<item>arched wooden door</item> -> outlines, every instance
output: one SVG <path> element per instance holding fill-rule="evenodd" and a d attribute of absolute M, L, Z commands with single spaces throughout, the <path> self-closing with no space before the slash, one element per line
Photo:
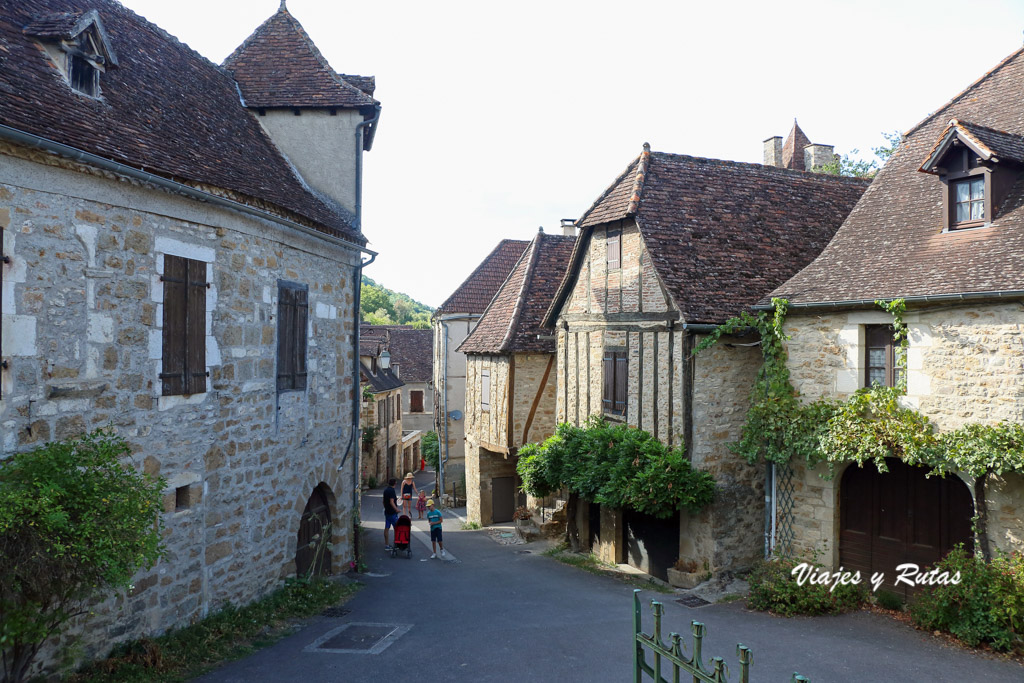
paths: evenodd
<path fill-rule="evenodd" d="M 331 566 L 330 535 L 331 537 L 330 523 L 331 517 L 328 499 L 322 485 L 314 490 L 308 501 L 301 518 L 299 530 L 295 564 L 297 576 L 326 575 L 330 574 Z"/>
<path fill-rule="evenodd" d="M 922 568 L 933 565 L 959 543 L 973 549 L 971 522 L 974 513 L 972 496 L 964 482 L 954 475 L 926 477 L 927 468 L 909 466 L 896 458 L 886 460 L 889 472 L 881 475 L 873 465 L 849 466 L 842 476 L 840 494 L 840 564 L 848 571 L 860 570 L 865 586 L 874 572 L 884 572 L 887 589 L 908 596 L 914 591 L 904 584 L 894 585 L 898 564 L 913 563 Z"/>

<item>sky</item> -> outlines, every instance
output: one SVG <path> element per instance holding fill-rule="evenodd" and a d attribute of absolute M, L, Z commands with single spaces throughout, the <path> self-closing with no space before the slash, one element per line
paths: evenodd
<path fill-rule="evenodd" d="M 763 139 L 789 133 L 795 117 L 812 142 L 833 145 L 839 154 L 859 148 L 862 157 L 884 142 L 883 132 L 908 130 L 1022 45 L 1024 3 L 1011 0 L 958 1 L 842 0 L 730 2 L 563 0 L 353 2 L 349 0 L 288 0 L 288 8 L 338 72 L 375 76 L 382 114 L 372 150 L 365 157 L 363 231 L 378 256 L 364 274 L 434 308 L 444 301 L 502 238 L 530 239 L 539 228 L 560 234 L 560 218 L 578 218 L 648 143 L 657 151 L 760 163 Z M 278 8 L 279 0 L 121 0 L 217 64 Z"/>

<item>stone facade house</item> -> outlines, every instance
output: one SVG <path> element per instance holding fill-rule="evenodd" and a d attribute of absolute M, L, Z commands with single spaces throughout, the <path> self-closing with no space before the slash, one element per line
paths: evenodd
<path fill-rule="evenodd" d="M 361 471 L 363 484 L 372 487 L 392 477 L 400 478 L 408 469 L 403 460 L 402 390 L 404 385 L 395 372 L 389 345 L 388 329 L 375 329 L 371 326 L 363 326 L 360 342 L 360 362 L 362 407 L 361 411 L 362 453 Z"/>
<path fill-rule="evenodd" d="M 113 0 L 30 0 L 5 5 L 0 21 L 0 227 L 2 234 L 2 334 L 0 338 L 0 457 L 109 425 L 131 444 L 133 466 L 165 478 L 166 558 L 134 578 L 132 594 L 104 602 L 72 626 L 86 656 L 100 655 L 119 642 L 189 624 L 228 603 L 247 603 L 296 573 L 344 571 L 353 558 L 352 507 L 357 501 L 358 424 L 355 304 L 366 241 L 360 230 L 359 178 L 362 152 L 370 149 L 378 111 L 371 78 L 340 76 L 327 64 L 284 5 L 220 68 Z M 330 545 L 314 567 L 313 534 L 327 525 Z M 349 178 L 342 187 L 321 182 L 304 168 Z M 286 111 L 290 134 L 266 122 Z M 320 126 L 334 112 L 345 125 Z M 299 129 L 307 147 L 291 144 Z"/>
<path fill-rule="evenodd" d="M 593 414 L 644 429 L 669 446 L 683 446 L 694 466 L 714 474 L 718 489 L 714 505 L 696 516 L 683 511 L 667 521 L 629 511 L 580 505 L 579 532 L 605 561 L 627 562 L 662 577 L 678 558 L 700 572 L 738 569 L 763 556 L 763 504 L 765 468 L 749 465 L 727 447 L 739 436 L 760 354 L 745 338 L 718 345 L 694 358 L 691 350 L 713 328 L 757 301 L 817 256 L 867 187 L 867 181 L 752 164 L 654 152 L 645 149 L 578 220 L 579 233 L 566 275 L 543 322 L 557 334 L 557 421 L 581 425 Z"/>
<path fill-rule="evenodd" d="M 465 430 L 466 356 L 456 349 L 470 333 L 530 242 L 506 239 L 501 241 L 435 312 L 432 318 L 433 328 L 433 383 L 435 391 L 434 428 L 439 438 L 441 466 L 439 474 L 440 483 L 449 491 L 448 482 L 459 483 L 465 476 Z"/>
<path fill-rule="evenodd" d="M 466 463 L 467 515 L 470 520 L 485 525 L 511 521 L 515 507 L 527 503 L 519 491 L 521 483 L 515 471 L 517 448 L 527 443 L 543 441 L 555 430 L 555 347 L 553 335 L 540 324 L 562 278 L 575 241 L 575 237 L 547 235 L 541 231 L 530 243 L 468 337 L 457 349 L 467 357 L 466 421 Z"/>
<path fill-rule="evenodd" d="M 1024 132 L 1018 94 L 1024 86 L 1024 52 L 1019 50 L 910 130 L 821 256 L 772 293 L 791 302 L 785 328 L 793 383 L 805 398 L 845 397 L 875 381 L 891 385 L 897 376 L 890 317 L 874 301 L 905 297 L 909 340 L 905 404 L 928 416 L 941 432 L 972 423 L 1024 422 L 1024 199 Z M 852 570 L 893 572 L 903 560 L 928 565 L 960 541 L 972 545 L 971 518 L 975 515 L 976 483 L 969 476 L 925 477 L 925 471 L 892 460 L 889 474 L 879 474 L 873 466 L 848 467 L 827 480 L 797 463 L 778 477 L 793 491 L 792 510 L 774 506 L 775 527 L 791 535 L 797 551 L 824 550 L 824 562 Z M 1013 474 L 989 479 L 984 489 L 990 550 L 1024 550 L 1024 479 Z"/>
<path fill-rule="evenodd" d="M 433 332 L 428 329 L 416 329 L 407 325 L 397 325 L 379 326 L 363 325 L 361 329 L 372 335 L 378 335 L 386 331 L 389 341 L 388 348 L 391 355 L 391 366 L 394 373 L 405 385 L 402 407 L 403 430 L 427 432 L 433 430 L 434 394 L 432 380 L 432 352 Z"/>

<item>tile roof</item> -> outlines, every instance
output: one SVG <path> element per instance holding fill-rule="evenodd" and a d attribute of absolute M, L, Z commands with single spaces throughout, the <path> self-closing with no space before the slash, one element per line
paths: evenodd
<path fill-rule="evenodd" d="M 360 373 L 362 380 L 369 385 L 374 393 L 380 393 L 388 391 L 404 386 L 404 382 L 393 374 L 392 369 L 384 370 L 379 367 L 377 372 L 373 373 L 369 367 L 360 360 Z"/>
<path fill-rule="evenodd" d="M 540 232 L 530 243 L 506 281 L 496 294 L 471 334 L 465 339 L 457 351 L 464 353 L 555 352 L 554 340 L 540 337 L 549 337 L 551 332 L 542 326 L 544 316 L 566 271 L 576 238 L 571 236 L 550 235 Z"/>
<path fill-rule="evenodd" d="M 1013 161 L 1019 163 L 1024 163 L 1024 137 L 978 125 L 952 119 L 947 125 L 919 170 L 926 172 L 939 174 L 941 171 L 938 165 L 955 139 L 961 140 L 975 149 L 985 161 L 992 159 Z"/>
<path fill-rule="evenodd" d="M 505 239 L 499 243 L 455 291 L 441 305 L 435 312 L 434 317 L 453 313 L 482 314 L 517 262 L 519 258 L 530 243 L 526 241 Z"/>
<path fill-rule="evenodd" d="M 552 327 L 585 252 L 593 225 L 635 217 L 657 273 L 687 323 L 719 323 L 754 303 L 818 255 L 868 186 L 869 181 L 746 163 L 653 152 L 645 145 L 644 151 L 580 219 L 581 234 L 571 259 L 572 263 L 543 322 Z M 639 183 L 639 199 L 630 200 Z"/>
<path fill-rule="evenodd" d="M 816 260 L 772 293 L 799 305 L 827 302 L 868 302 L 879 299 L 1024 290 L 1024 177 L 1020 176 L 997 208 L 991 226 L 968 230 L 943 232 L 941 180 L 932 174 L 917 172 L 948 128 L 950 119 L 972 122 L 963 127 L 993 150 L 1017 149 L 1015 140 L 1024 134 L 1024 118 L 1021 114 L 1020 94 L 1024 86 L 1024 50 L 1018 50 L 908 132 L 830 244 Z"/>
<path fill-rule="evenodd" d="M 0 16 L 0 124 L 193 186 L 219 188 L 252 205 L 363 245 L 366 239 L 351 228 L 349 221 L 309 191 L 248 111 L 240 105 L 236 83 L 219 68 L 159 28 L 112 0 L 26 0 L 6 4 Z M 96 9 L 119 64 L 116 69 L 109 69 L 100 77 L 101 98 L 92 98 L 73 92 L 52 62 L 23 28 L 35 21 L 61 13 L 83 14 Z"/>
<path fill-rule="evenodd" d="M 783 145 L 782 154 L 782 159 L 783 167 L 795 170 L 805 170 L 804 148 L 812 143 L 798 125 L 795 118 L 794 123 L 792 128 Z"/>
<path fill-rule="evenodd" d="M 429 382 L 432 378 L 433 346 L 433 331 L 429 329 L 418 329 L 405 325 L 360 325 L 361 347 L 363 337 L 386 338 L 393 366 L 397 364 L 400 368 L 400 378 L 406 382 Z"/>
<path fill-rule="evenodd" d="M 334 71 L 309 37 L 301 25 L 282 4 L 279 10 L 262 24 L 224 61 L 222 66 L 236 79 L 247 106 L 254 108 L 353 107 L 371 107 L 377 103 L 372 97 L 374 79 L 360 76 L 348 77 L 357 82 L 351 82 Z"/>

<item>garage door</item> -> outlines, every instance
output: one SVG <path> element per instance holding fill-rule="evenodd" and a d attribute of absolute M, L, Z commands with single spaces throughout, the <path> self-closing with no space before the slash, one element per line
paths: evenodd
<path fill-rule="evenodd" d="M 886 462 L 890 472 L 881 475 L 873 465 L 848 467 L 841 479 L 840 502 L 840 563 L 847 571 L 860 570 L 867 582 L 873 572 L 885 572 L 888 589 L 907 595 L 911 592 L 905 584 L 895 587 L 896 567 L 904 563 L 914 563 L 923 568 L 933 565 L 959 543 L 973 549 L 972 523 L 973 501 L 967 486 L 956 476 L 926 478 L 927 469 L 909 466 L 897 459 L 889 458 Z"/>

